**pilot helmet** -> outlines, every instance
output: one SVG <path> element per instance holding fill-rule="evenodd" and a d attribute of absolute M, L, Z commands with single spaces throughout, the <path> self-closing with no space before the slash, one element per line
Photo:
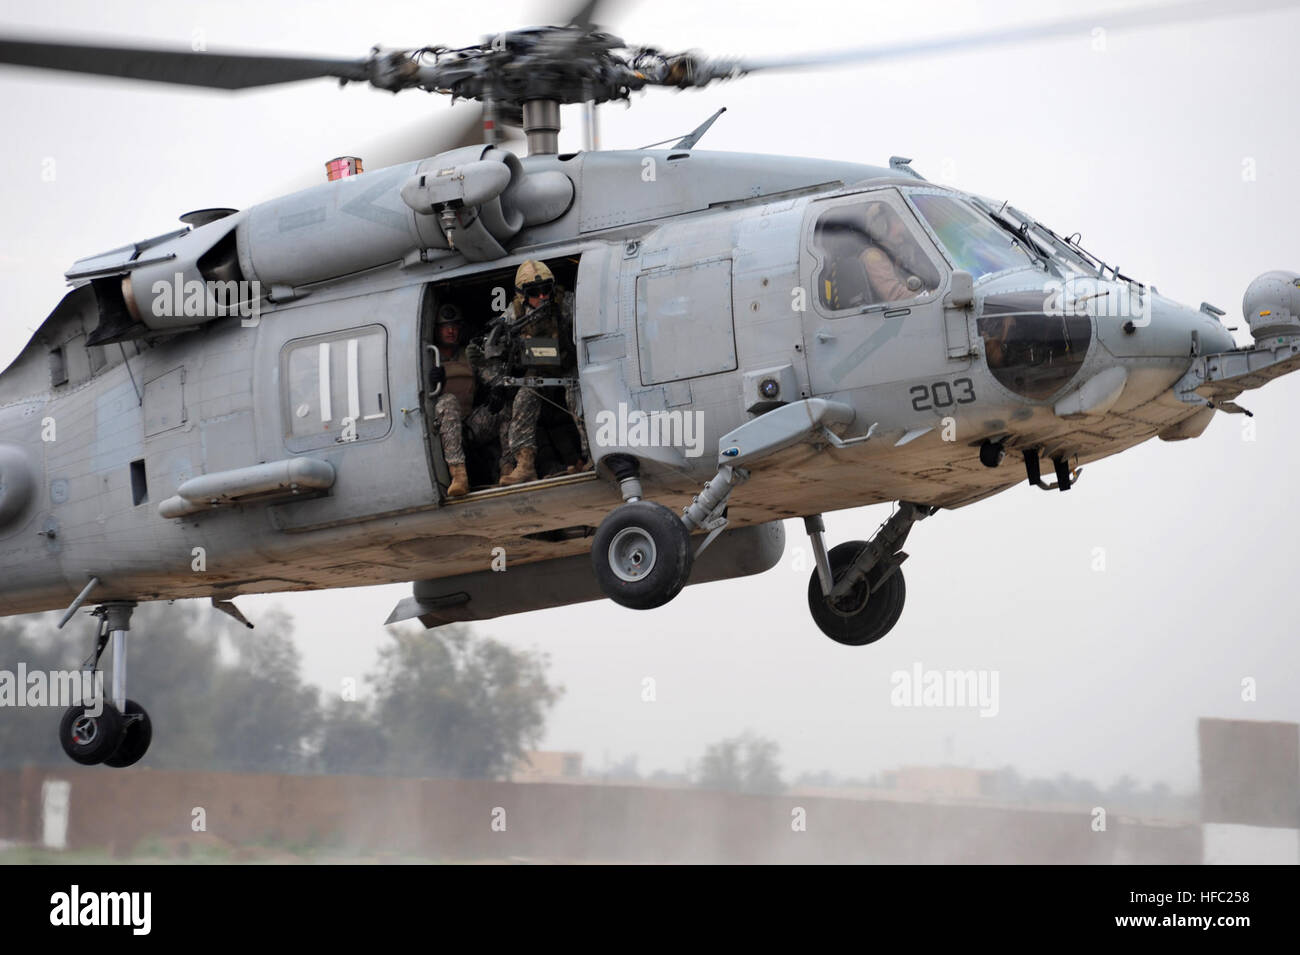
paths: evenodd
<path fill-rule="evenodd" d="M 871 203 L 867 206 L 864 219 L 867 234 L 875 243 L 883 243 L 887 238 L 889 233 L 891 210 L 884 202 L 877 201 Z"/>

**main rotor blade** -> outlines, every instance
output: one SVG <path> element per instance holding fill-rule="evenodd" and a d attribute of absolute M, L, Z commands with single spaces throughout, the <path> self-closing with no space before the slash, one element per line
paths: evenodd
<path fill-rule="evenodd" d="M 1102 11 L 1086 16 L 995 31 L 849 49 L 820 54 L 809 54 L 784 58 L 726 60 L 738 72 L 745 73 L 763 70 L 786 70 L 834 66 L 951 51 L 955 52 L 1073 34 L 1088 35 L 1092 29 L 1123 30 L 1291 8 L 1295 8 L 1294 0 L 1196 0 L 1189 2 L 1116 11 Z"/>
<path fill-rule="evenodd" d="M 533 18 L 533 22 L 560 25 L 575 26 L 589 31 L 599 27 L 609 27 L 615 9 L 627 5 L 632 0 L 562 0 L 548 0 L 543 7 L 548 11 L 541 16 Z"/>
<path fill-rule="evenodd" d="M 353 154 L 362 157 L 367 169 L 377 169 L 434 156 L 447 151 L 484 142 L 483 109 L 478 103 L 459 103 L 447 111 L 451 115 L 446 118 L 430 118 L 407 126 L 385 131 L 372 141 L 353 150 Z M 523 140 L 518 131 L 498 118 L 498 145 L 504 146 Z"/>
<path fill-rule="evenodd" d="M 323 77 L 362 81 L 369 80 L 369 61 L 263 54 L 214 53 L 63 43 L 0 37 L 0 64 L 230 90 L 242 89 Z"/>
<path fill-rule="evenodd" d="M 586 0 L 579 8 L 573 11 L 563 23 L 588 29 L 594 28 L 595 24 L 594 18 L 598 8 L 602 5 L 603 0 Z"/>

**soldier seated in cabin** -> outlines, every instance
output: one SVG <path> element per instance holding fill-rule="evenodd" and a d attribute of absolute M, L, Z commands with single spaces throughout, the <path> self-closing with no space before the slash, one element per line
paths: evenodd
<path fill-rule="evenodd" d="M 485 393 L 485 372 L 481 349 L 472 344 L 464 346 L 467 329 L 462 313 L 455 304 L 440 305 L 436 318 L 436 343 L 440 363 L 430 372 L 432 388 L 443 387 L 434 405 L 434 419 L 451 479 L 447 492 L 448 497 L 458 497 L 467 494 L 470 487 L 465 445 L 484 445 L 499 439 L 502 452 L 502 470 L 505 470 L 511 419 L 502 396 L 496 391 Z M 483 399 L 481 403 L 475 404 L 476 397 Z"/>

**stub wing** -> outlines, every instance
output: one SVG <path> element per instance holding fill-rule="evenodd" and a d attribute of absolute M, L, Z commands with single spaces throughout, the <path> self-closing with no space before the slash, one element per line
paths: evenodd
<path fill-rule="evenodd" d="M 1261 387 L 1271 381 L 1300 368 L 1300 337 L 1283 337 L 1245 349 L 1199 357 L 1173 388 L 1181 401 L 1193 404 L 1217 406 L 1228 412 L 1236 409 L 1224 406 L 1244 391 Z"/>

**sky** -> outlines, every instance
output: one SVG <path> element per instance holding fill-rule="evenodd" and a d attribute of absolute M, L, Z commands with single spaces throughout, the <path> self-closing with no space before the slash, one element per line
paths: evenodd
<path fill-rule="evenodd" d="M 760 577 L 689 588 L 667 607 L 643 614 L 602 602 L 499 619 L 476 628 L 516 647 L 542 649 L 566 692 L 550 718 L 543 748 L 581 751 L 594 771 L 636 754 L 641 771 L 688 769 L 710 743 L 749 729 L 779 742 L 786 778 L 823 770 L 857 778 L 902 765 L 1014 766 L 1025 776 L 1069 774 L 1106 785 L 1125 775 L 1190 791 L 1197 783 L 1197 717 L 1300 721 L 1300 653 L 1294 624 L 1300 508 L 1287 476 L 1300 466 L 1300 375 L 1240 398 L 1256 417 L 1219 415 L 1201 439 L 1175 444 L 1153 441 L 1091 466 L 1067 495 L 1024 486 L 918 524 L 908 542 L 908 605 L 897 628 L 871 648 L 842 648 L 820 634 L 806 611 L 809 551 L 800 523 L 789 523 L 786 559 Z M 1295 122 L 1297 8 L 1131 32 L 1105 31 L 1105 11 L 1127 5 L 1052 2 L 760 3 L 745 7 L 664 0 L 617 7 L 611 29 L 632 43 L 757 57 L 981 31 L 1097 11 L 1098 30 L 1026 44 L 814 72 L 762 75 L 698 92 L 653 91 L 601 109 L 603 146 L 627 149 L 687 132 L 720 106 L 729 108 L 701 144 L 717 150 L 846 159 L 884 166 L 891 155 L 910 156 L 925 177 L 1015 204 L 1177 301 L 1219 305 L 1249 342 L 1239 303 L 1249 280 L 1267 269 L 1300 269 L 1300 135 Z M 0 68 L 0 122 L 11 136 L 0 156 L 0 367 L 14 357 L 65 291 L 62 274 L 76 259 L 170 230 L 189 209 L 249 205 L 322 178 L 326 158 L 356 153 L 394 128 L 443 118 L 447 102 L 411 91 L 398 96 L 323 80 L 234 95 Z M 204 3 L 0 3 L 0 30 L 103 36 L 163 44 L 363 56 L 372 45 L 466 44 L 497 30 L 546 21 L 545 6 L 482 1 L 442 18 L 428 2 Z M 373 669 L 386 615 L 410 587 L 400 586 L 239 599 L 251 620 L 278 604 L 294 616 L 306 675 L 329 693 Z M 893 706 L 891 675 L 921 668 L 998 672 L 998 710 Z M 828 543 L 867 538 L 890 511 L 883 506 L 827 514 Z M 561 150 L 580 148 L 578 114 L 566 107 Z M 1256 699 L 1241 699 L 1246 679 L 1257 681 Z"/>

